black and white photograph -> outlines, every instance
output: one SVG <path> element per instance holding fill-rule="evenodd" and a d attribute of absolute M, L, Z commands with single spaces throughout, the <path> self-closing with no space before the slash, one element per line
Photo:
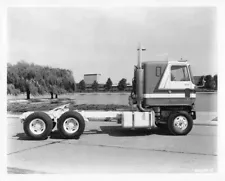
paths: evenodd
<path fill-rule="evenodd" d="M 122 174 L 182 173 L 214 174 L 218 173 L 218 129 L 219 125 L 218 112 L 218 95 L 219 87 L 218 74 L 217 7 L 213 6 L 61 6 L 16 6 L 7 8 L 6 15 L 6 32 L 7 50 L 6 73 L 6 102 L 7 106 L 6 121 L 6 170 L 8 175 L 21 174 Z"/>

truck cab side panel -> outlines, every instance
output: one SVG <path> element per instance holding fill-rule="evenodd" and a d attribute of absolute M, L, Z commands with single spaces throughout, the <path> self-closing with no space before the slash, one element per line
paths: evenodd
<path fill-rule="evenodd" d="M 191 106 L 194 102 L 196 97 L 193 82 L 192 84 L 191 78 L 188 67 L 185 63 L 178 62 L 178 63 L 171 62 L 167 62 L 147 62 L 143 63 L 144 75 L 144 96 L 143 94 L 144 101 L 143 103 L 145 107 L 154 106 L 178 106 L 182 105 Z"/>

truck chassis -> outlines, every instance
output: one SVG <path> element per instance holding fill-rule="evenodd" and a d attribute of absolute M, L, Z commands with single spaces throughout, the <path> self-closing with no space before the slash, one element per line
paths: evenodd
<path fill-rule="evenodd" d="M 70 110 L 69 104 L 65 104 L 47 112 L 27 112 L 23 113 L 20 117 L 21 121 L 23 124 L 23 128 L 26 135 L 32 139 L 38 140 L 42 140 L 47 138 L 55 127 L 56 126 L 62 138 L 69 139 L 78 139 L 83 133 L 85 128 L 85 124 L 91 121 L 97 120 L 98 121 L 115 121 L 119 124 L 124 128 L 131 129 L 136 129 L 141 128 L 152 129 L 156 127 L 164 128 L 167 127 L 171 134 L 176 135 L 184 135 L 188 134 L 191 130 L 193 125 L 193 120 L 190 114 L 184 111 L 178 111 L 173 113 L 168 116 L 168 120 L 167 124 L 163 124 L 157 123 L 155 117 L 155 113 L 153 110 L 148 112 L 128 111 L 88 111 Z"/>

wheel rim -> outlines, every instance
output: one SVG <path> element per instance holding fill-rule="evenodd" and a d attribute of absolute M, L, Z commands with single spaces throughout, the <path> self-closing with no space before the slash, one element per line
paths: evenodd
<path fill-rule="evenodd" d="M 29 127 L 30 131 L 34 134 L 37 135 L 41 134 L 46 130 L 46 126 L 45 122 L 41 119 L 37 118 L 38 119 L 34 119 L 30 122 Z"/>
<path fill-rule="evenodd" d="M 184 116 L 177 116 L 174 120 L 174 126 L 176 130 L 180 131 L 184 131 L 188 126 L 188 121 L 186 117 Z"/>
<path fill-rule="evenodd" d="M 68 118 L 64 121 L 63 126 L 64 130 L 69 133 L 75 133 L 79 128 L 79 122 L 74 118 Z"/>

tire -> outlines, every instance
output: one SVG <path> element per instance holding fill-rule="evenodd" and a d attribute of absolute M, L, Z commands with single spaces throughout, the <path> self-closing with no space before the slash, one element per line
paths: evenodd
<path fill-rule="evenodd" d="M 26 118 L 23 124 L 23 128 L 26 135 L 31 138 L 37 140 L 42 140 L 47 138 L 51 132 L 52 131 L 53 123 L 52 119 L 46 113 L 42 112 L 34 112 Z"/>
<path fill-rule="evenodd" d="M 186 112 L 184 111 L 179 111 L 181 112 L 172 113 L 169 117 L 168 124 L 168 128 L 170 132 L 171 133 L 175 135 L 186 135 L 192 130 L 193 124 L 193 120 L 191 116 Z"/>
<path fill-rule="evenodd" d="M 57 124 L 57 128 L 62 136 L 62 137 L 67 139 L 71 139 L 73 138 L 78 139 L 80 136 L 84 131 L 85 127 L 85 123 L 84 119 L 78 112 L 72 111 L 68 111 L 61 115 L 59 119 Z"/>

